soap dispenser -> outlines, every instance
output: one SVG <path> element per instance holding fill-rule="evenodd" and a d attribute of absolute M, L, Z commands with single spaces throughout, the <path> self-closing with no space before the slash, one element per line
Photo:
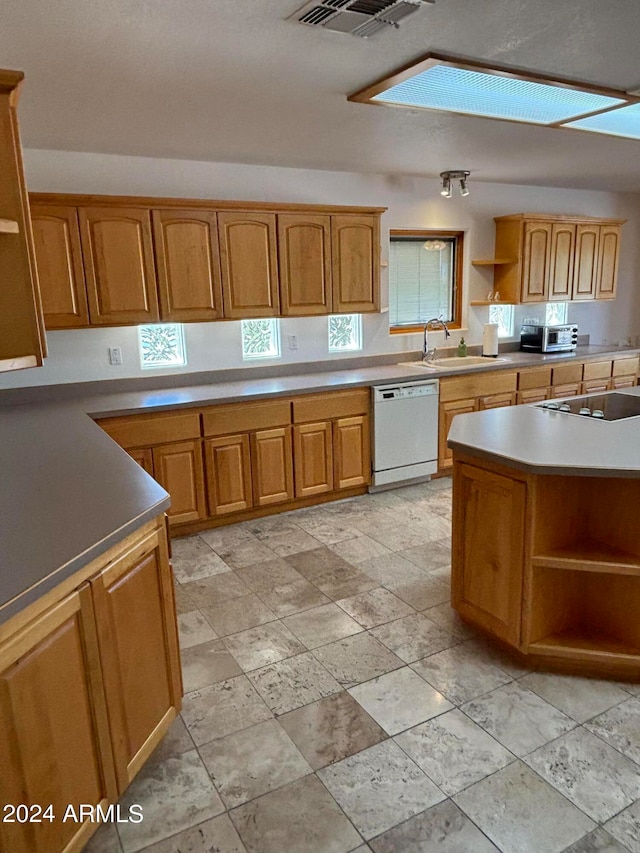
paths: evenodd
<path fill-rule="evenodd" d="M 467 357 L 467 345 L 465 341 L 464 337 L 462 337 L 458 345 L 457 350 L 457 357 Z"/>

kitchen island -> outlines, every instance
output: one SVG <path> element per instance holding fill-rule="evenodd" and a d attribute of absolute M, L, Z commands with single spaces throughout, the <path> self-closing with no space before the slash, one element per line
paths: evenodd
<path fill-rule="evenodd" d="M 608 421 L 548 410 L 536 404 L 475 413 L 455 418 L 448 441 L 453 451 L 453 512 L 452 603 L 462 617 L 517 652 L 531 666 L 575 673 L 640 681 L 640 526 L 637 519 L 640 502 L 640 416 Z M 637 399 L 640 411 L 640 387 L 623 392 Z"/>

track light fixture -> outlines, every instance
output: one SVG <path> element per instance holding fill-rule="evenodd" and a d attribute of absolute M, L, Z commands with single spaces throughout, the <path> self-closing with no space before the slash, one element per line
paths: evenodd
<path fill-rule="evenodd" d="M 467 184 L 467 179 L 471 173 L 467 170 L 449 170 L 441 173 L 442 183 L 441 196 L 448 198 L 452 198 L 452 181 L 459 181 L 460 194 L 464 197 L 469 196 L 469 190 Z"/>

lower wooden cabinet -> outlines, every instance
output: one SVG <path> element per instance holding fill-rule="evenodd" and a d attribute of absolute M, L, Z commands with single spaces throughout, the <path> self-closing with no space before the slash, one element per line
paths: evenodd
<path fill-rule="evenodd" d="M 293 500 L 294 495 L 293 476 L 293 462 L 291 426 L 258 431 L 251 434 L 251 447 L 254 499 L 255 506 L 265 506 Z"/>
<path fill-rule="evenodd" d="M 156 519 L 112 549 L 81 573 L 85 579 L 76 590 L 57 599 L 55 588 L 0 627 L 0 803 L 31 807 L 30 816 L 37 817 L 37 806 L 52 806 L 53 820 L 8 822 L 6 809 L 0 822 L 0 852 L 12 853 L 80 853 L 99 824 L 88 820 L 63 819 L 67 809 L 85 804 L 105 809 L 117 800 L 162 738 L 180 710 L 182 690 L 173 588 L 163 519 Z"/>
<path fill-rule="evenodd" d="M 337 419 L 333 425 L 334 453 L 334 489 L 345 489 L 369 484 L 371 479 L 370 423 L 368 415 L 358 415 L 353 417 Z"/>
<path fill-rule="evenodd" d="M 545 401 L 549 395 L 549 389 L 545 387 L 541 388 L 537 388 L 520 390 L 517 392 L 516 401 L 517 405 L 524 404 L 530 404 Z"/>
<path fill-rule="evenodd" d="M 95 606 L 97 629 L 110 725 L 116 776 L 120 792 L 126 788 L 145 762 L 174 719 L 181 702 L 182 688 L 172 581 L 166 542 L 154 531 L 102 571 L 91 583 Z"/>
<path fill-rule="evenodd" d="M 80 803 L 105 806 L 118 797 L 113 765 L 99 651 L 96 636 L 91 592 L 88 583 L 55 605 L 0 647 L 0 805 L 53 806 L 54 822 L 8 822 L 6 807 L 0 825 L 0 850 L 7 853 L 51 853 L 68 849 L 80 850 L 93 831 L 91 825 L 61 820 L 69 804 L 77 808 Z"/>
<path fill-rule="evenodd" d="M 328 421 L 317 423 L 294 425 L 295 491 L 296 498 L 329 492 L 334 489 L 333 466 L 333 446 L 332 423 Z"/>
<path fill-rule="evenodd" d="M 206 476 L 209 505 L 209 511 L 212 516 L 217 516 L 249 509 L 253 506 L 252 481 L 249 434 L 239 434 L 206 439 L 204 443 Z"/>
<path fill-rule="evenodd" d="M 520 621 L 522 590 L 522 571 L 524 552 L 526 483 L 465 464 L 459 463 L 454 470 L 454 529 L 465 531 L 465 535 L 454 538 L 452 560 L 452 604 L 462 615 L 487 628 L 494 635 L 514 644 L 520 642 Z"/>
<path fill-rule="evenodd" d="M 454 417 L 459 414 L 463 414 L 473 412 L 477 410 L 477 403 L 476 398 L 465 399 L 440 403 L 439 412 L 439 430 L 438 434 L 439 444 L 439 469 L 442 470 L 451 468 L 453 464 L 453 453 L 447 445 L 447 439 Z"/>
<path fill-rule="evenodd" d="M 507 392 L 504 393 L 488 395 L 480 397 L 478 401 L 478 407 L 480 410 L 484 410 L 514 405 L 516 401 L 516 392 Z"/>
<path fill-rule="evenodd" d="M 550 390 L 550 397 L 557 399 L 574 396 L 579 396 L 582 392 L 582 382 L 573 382 L 559 385 L 553 385 Z"/>
<path fill-rule="evenodd" d="M 196 521 L 207 516 L 201 441 L 199 439 L 157 446 L 152 449 L 154 477 L 171 495 L 171 506 L 168 513 L 170 523 L 175 524 Z"/>

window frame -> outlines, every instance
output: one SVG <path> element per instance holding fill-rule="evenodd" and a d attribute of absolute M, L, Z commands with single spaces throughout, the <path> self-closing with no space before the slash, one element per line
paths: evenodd
<path fill-rule="evenodd" d="M 447 238 L 455 238 L 453 288 L 452 300 L 453 306 L 453 320 L 447 323 L 448 329 L 462 329 L 463 281 L 464 243 L 465 232 L 461 230 L 434 229 L 389 229 L 389 243 L 394 237 L 413 238 L 426 241 L 430 239 Z M 410 334 L 422 332 L 424 328 L 424 323 L 400 326 L 389 326 L 389 334 Z M 432 328 L 437 331 L 440 327 L 436 325 Z"/>
<path fill-rule="evenodd" d="M 164 322 L 160 323 L 143 323 L 137 325 L 137 342 L 140 367 L 142 371 L 161 369 L 180 369 L 188 366 L 188 359 L 186 339 L 184 328 L 184 324 L 180 322 Z M 179 343 L 178 349 L 182 355 L 182 361 L 168 362 L 145 363 L 144 359 L 143 334 L 143 329 L 158 329 L 169 326 L 175 327 L 177 336 Z"/>

